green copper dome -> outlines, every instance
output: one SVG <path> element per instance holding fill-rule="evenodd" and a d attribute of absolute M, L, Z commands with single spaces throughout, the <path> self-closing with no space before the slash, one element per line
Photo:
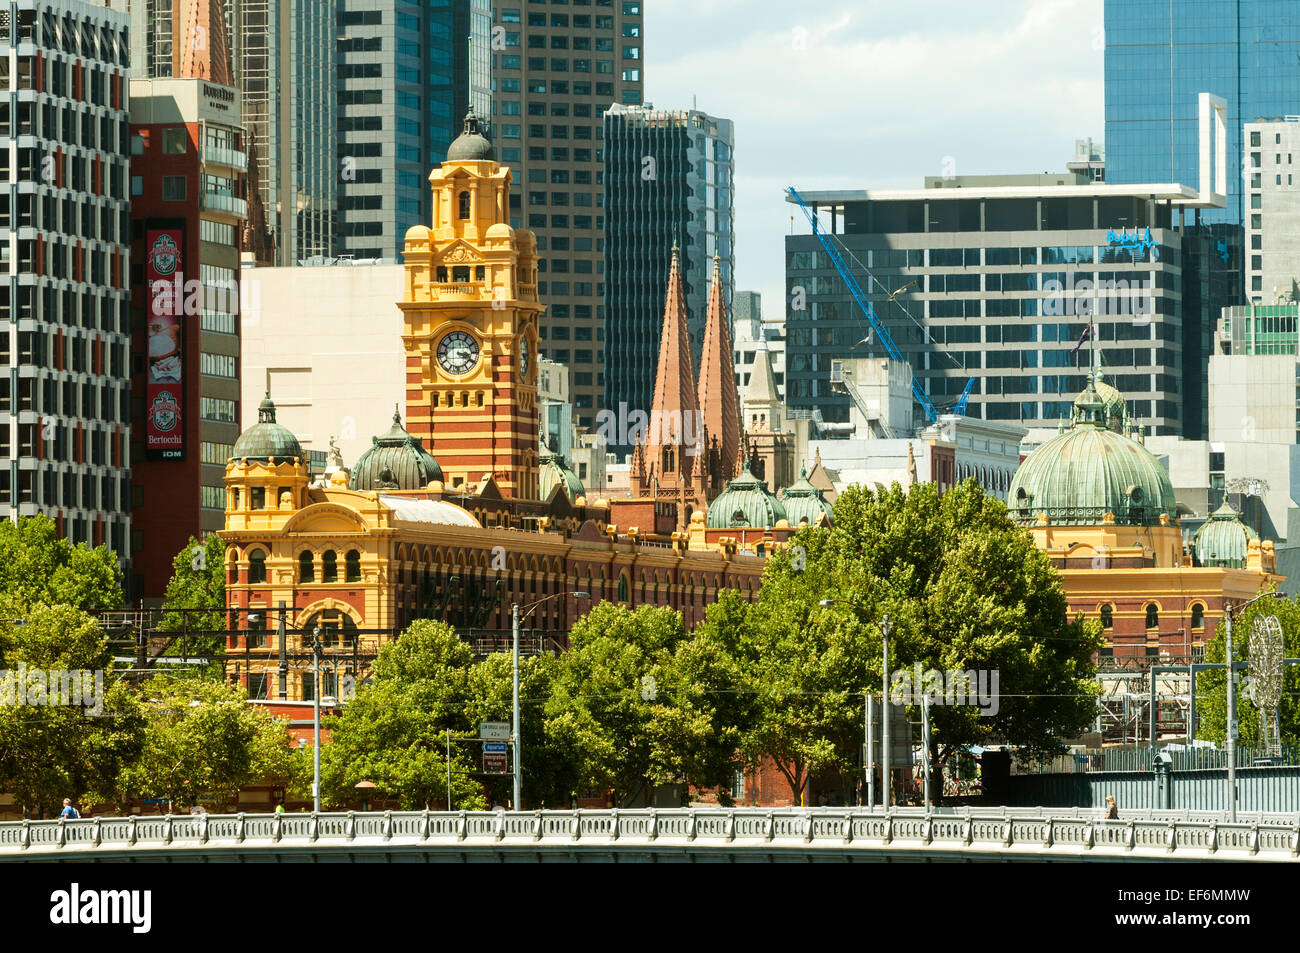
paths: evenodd
<path fill-rule="evenodd" d="M 1109 426 L 1116 405 L 1099 394 L 1091 377 L 1088 386 L 1075 402 L 1071 427 L 1042 445 L 1022 463 L 1011 482 L 1008 494 L 1010 516 L 1023 525 L 1032 525 L 1044 514 L 1053 524 L 1100 525 L 1110 513 L 1118 525 L 1159 525 L 1162 514 L 1172 521 L 1177 517 L 1175 496 L 1169 476 L 1157 459 L 1141 444 Z"/>
<path fill-rule="evenodd" d="M 231 457 L 235 459 L 272 459 L 274 463 L 293 463 L 295 459 L 302 459 L 304 454 L 298 440 L 291 431 L 276 422 L 276 410 L 268 391 L 264 399 L 259 405 L 259 422 L 240 434 L 232 449 Z"/>
<path fill-rule="evenodd" d="M 1245 568 L 1250 539 L 1256 538 L 1256 534 L 1239 520 L 1239 515 L 1226 500 L 1197 531 L 1193 539 L 1197 561 L 1203 567 Z"/>
<path fill-rule="evenodd" d="M 747 467 L 740 476 L 728 482 L 726 489 L 709 505 L 706 520 L 706 527 L 712 529 L 752 527 L 757 528 L 772 528 L 777 521 L 787 518 L 785 508 L 780 500 L 768 490 L 764 482 L 756 478 Z"/>
<path fill-rule="evenodd" d="M 391 428 L 386 434 L 372 438 L 372 447 L 362 454 L 351 471 L 349 485 L 352 490 L 390 489 L 412 490 L 423 489 L 430 481 L 442 481 L 443 473 L 436 459 L 423 448 L 421 439 L 410 435 L 401 425 L 400 414 L 395 411 Z"/>
<path fill-rule="evenodd" d="M 782 492 L 781 501 L 785 509 L 790 526 L 797 528 L 805 519 L 810 526 L 815 525 L 820 517 L 824 514 L 829 524 L 833 517 L 833 507 L 822 497 L 822 492 L 808 481 L 805 470 L 801 470 L 800 479 Z"/>
<path fill-rule="evenodd" d="M 574 504 L 581 497 L 585 497 L 585 490 L 579 478 L 566 464 L 565 458 L 559 454 L 543 451 L 540 467 L 539 482 L 541 500 L 548 499 L 554 487 L 559 484 Z"/>
<path fill-rule="evenodd" d="M 1099 368 L 1092 374 L 1092 385 L 1097 397 L 1102 402 L 1106 428 L 1125 435 L 1131 427 L 1124 398 L 1117 389 L 1105 381 L 1103 374 Z M 1075 403 L 1076 408 L 1085 395 L 1081 394 Z"/>

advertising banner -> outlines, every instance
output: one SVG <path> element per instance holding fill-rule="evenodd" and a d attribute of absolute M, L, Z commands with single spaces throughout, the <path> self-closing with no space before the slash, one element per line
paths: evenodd
<path fill-rule="evenodd" d="M 183 308 L 178 306 L 184 297 L 174 293 L 174 282 L 178 281 L 182 272 L 183 228 L 146 231 L 146 296 L 148 303 L 146 394 L 146 458 L 150 460 L 177 460 L 185 458 L 183 415 L 184 337 Z"/>

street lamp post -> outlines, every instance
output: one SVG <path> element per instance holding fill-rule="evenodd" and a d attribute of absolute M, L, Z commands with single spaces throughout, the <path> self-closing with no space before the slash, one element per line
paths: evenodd
<path fill-rule="evenodd" d="M 889 714 L 890 710 L 889 689 L 889 636 L 891 629 L 891 624 L 888 614 L 884 614 L 877 625 L 882 634 L 882 731 L 881 758 L 882 806 L 886 809 L 891 806 L 892 796 L 892 787 L 890 773 L 890 729 Z M 838 604 L 847 605 L 856 609 L 863 609 L 859 604 L 846 600 L 824 599 L 818 602 L 823 608 Z M 867 770 L 870 776 L 872 766 L 868 765 Z"/>
<path fill-rule="evenodd" d="M 320 813 L 320 707 L 321 689 L 319 675 L 320 647 L 320 628 L 315 627 L 312 634 L 313 707 L 314 711 L 313 728 L 313 784 L 312 788 L 314 812 Z"/>
<path fill-rule="evenodd" d="M 514 758 L 512 791 L 513 795 L 512 806 L 514 811 L 522 810 L 521 799 L 522 773 L 521 759 L 522 745 L 519 694 L 519 646 L 521 609 L 518 603 L 512 603 L 512 737 L 514 744 Z M 524 607 L 522 617 L 526 618 L 533 610 L 550 600 L 566 594 L 562 592 L 557 592 L 536 601 Z M 590 594 L 586 592 L 574 592 L 569 594 L 574 598 L 590 599 Z"/>

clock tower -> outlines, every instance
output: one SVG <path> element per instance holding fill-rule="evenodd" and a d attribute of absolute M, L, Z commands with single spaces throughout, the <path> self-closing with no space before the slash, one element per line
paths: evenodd
<path fill-rule="evenodd" d="M 433 193 L 433 226 L 414 225 L 404 236 L 405 279 L 403 300 L 398 303 L 404 314 L 407 430 L 423 439 L 441 464 L 449 488 L 462 480 L 471 487 L 486 476 L 493 476 L 504 495 L 528 499 L 538 497 L 538 416 L 535 360 L 539 318 L 544 308 L 537 296 L 537 247 L 533 232 L 509 226 L 510 169 L 499 164 L 472 111 L 466 117 L 464 131 L 449 147 L 446 161 L 429 175 Z"/>

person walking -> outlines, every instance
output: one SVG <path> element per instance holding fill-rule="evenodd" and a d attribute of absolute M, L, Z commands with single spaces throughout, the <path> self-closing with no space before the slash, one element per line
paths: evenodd
<path fill-rule="evenodd" d="M 1106 820 L 1118 820 L 1118 812 L 1116 803 L 1114 797 L 1108 794 L 1105 799 L 1107 806 Z"/>
<path fill-rule="evenodd" d="M 63 807 L 59 817 L 62 819 L 75 819 L 80 818 L 79 811 L 73 806 L 70 798 L 63 798 Z"/>

